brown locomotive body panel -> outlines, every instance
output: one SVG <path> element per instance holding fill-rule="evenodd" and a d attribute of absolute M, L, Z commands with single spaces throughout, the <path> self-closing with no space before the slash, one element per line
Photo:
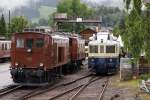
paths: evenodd
<path fill-rule="evenodd" d="M 84 59 L 85 57 L 85 41 L 79 38 L 75 37 L 74 38 L 70 38 L 70 44 L 71 42 L 70 46 L 71 44 L 70 48 L 71 56 L 71 60 L 75 61 Z"/>
<path fill-rule="evenodd" d="M 69 45 L 68 40 L 62 39 L 57 38 L 57 37 L 46 34 L 38 33 L 20 33 L 22 34 L 17 33 L 15 34 L 14 35 L 12 41 L 12 49 L 11 53 L 12 61 L 12 66 L 10 67 L 15 68 L 17 64 L 20 68 L 31 68 L 36 69 L 41 66 L 39 65 L 44 66 L 44 70 L 50 69 L 54 69 L 52 68 L 55 67 L 68 63 L 68 49 Z M 18 47 L 17 46 L 17 41 L 19 42 L 20 41 L 18 40 L 23 41 L 23 45 L 22 47 Z M 37 40 L 39 40 L 42 42 L 41 47 L 37 47 L 39 41 Z M 18 42 L 18 46 L 19 46 L 19 44 Z M 30 42 L 29 44 L 27 43 Z M 30 47 L 31 46 L 33 47 Z"/>

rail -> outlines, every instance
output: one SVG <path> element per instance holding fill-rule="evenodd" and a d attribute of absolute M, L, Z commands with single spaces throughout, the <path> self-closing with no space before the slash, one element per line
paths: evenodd
<path fill-rule="evenodd" d="M 9 86 L 1 90 L 0 91 L 0 97 L 1 97 L 16 90 L 22 87 L 22 85 L 18 85 L 16 86 Z"/>
<path fill-rule="evenodd" d="M 48 84 L 48 86 L 41 87 L 34 90 L 26 94 L 18 99 L 19 100 L 25 100 L 32 97 L 42 94 L 46 92 L 51 91 L 55 89 L 60 87 L 69 85 L 74 83 L 75 82 L 79 81 L 86 78 L 91 76 L 91 74 L 84 76 L 74 80 L 73 81 L 61 84 L 51 87 L 50 88 Z"/>

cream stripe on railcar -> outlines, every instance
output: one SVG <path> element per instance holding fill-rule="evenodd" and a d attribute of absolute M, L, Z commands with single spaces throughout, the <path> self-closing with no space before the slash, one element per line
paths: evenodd
<path fill-rule="evenodd" d="M 89 53 L 89 59 L 90 57 L 95 58 L 115 58 L 119 56 L 119 54 L 117 53 L 106 53 L 108 54 L 104 53 Z"/>

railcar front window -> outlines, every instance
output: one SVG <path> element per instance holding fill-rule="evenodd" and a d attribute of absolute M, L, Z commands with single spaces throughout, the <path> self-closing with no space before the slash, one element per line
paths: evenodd
<path fill-rule="evenodd" d="M 26 42 L 26 47 L 28 48 L 32 48 L 33 46 L 33 39 L 27 39 Z"/>
<path fill-rule="evenodd" d="M 104 46 L 102 44 L 100 47 L 100 53 L 104 53 Z"/>
<path fill-rule="evenodd" d="M 36 39 L 35 43 L 37 48 L 42 48 L 44 44 L 44 40 L 39 38 L 40 39 Z"/>
<path fill-rule="evenodd" d="M 106 53 L 115 53 L 115 46 L 106 46 Z"/>
<path fill-rule="evenodd" d="M 90 46 L 90 47 L 89 50 L 90 48 L 90 53 L 98 53 L 98 46 Z"/>
<path fill-rule="evenodd" d="M 16 47 L 19 48 L 24 48 L 24 40 L 22 39 L 17 39 Z"/>

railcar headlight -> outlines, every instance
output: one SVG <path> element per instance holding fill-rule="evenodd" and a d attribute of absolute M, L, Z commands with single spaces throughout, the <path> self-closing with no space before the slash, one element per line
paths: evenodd
<path fill-rule="evenodd" d="M 43 67 L 45 65 L 42 63 L 40 63 L 40 67 Z"/>
<path fill-rule="evenodd" d="M 16 62 L 15 65 L 16 66 L 20 65 Z"/>

